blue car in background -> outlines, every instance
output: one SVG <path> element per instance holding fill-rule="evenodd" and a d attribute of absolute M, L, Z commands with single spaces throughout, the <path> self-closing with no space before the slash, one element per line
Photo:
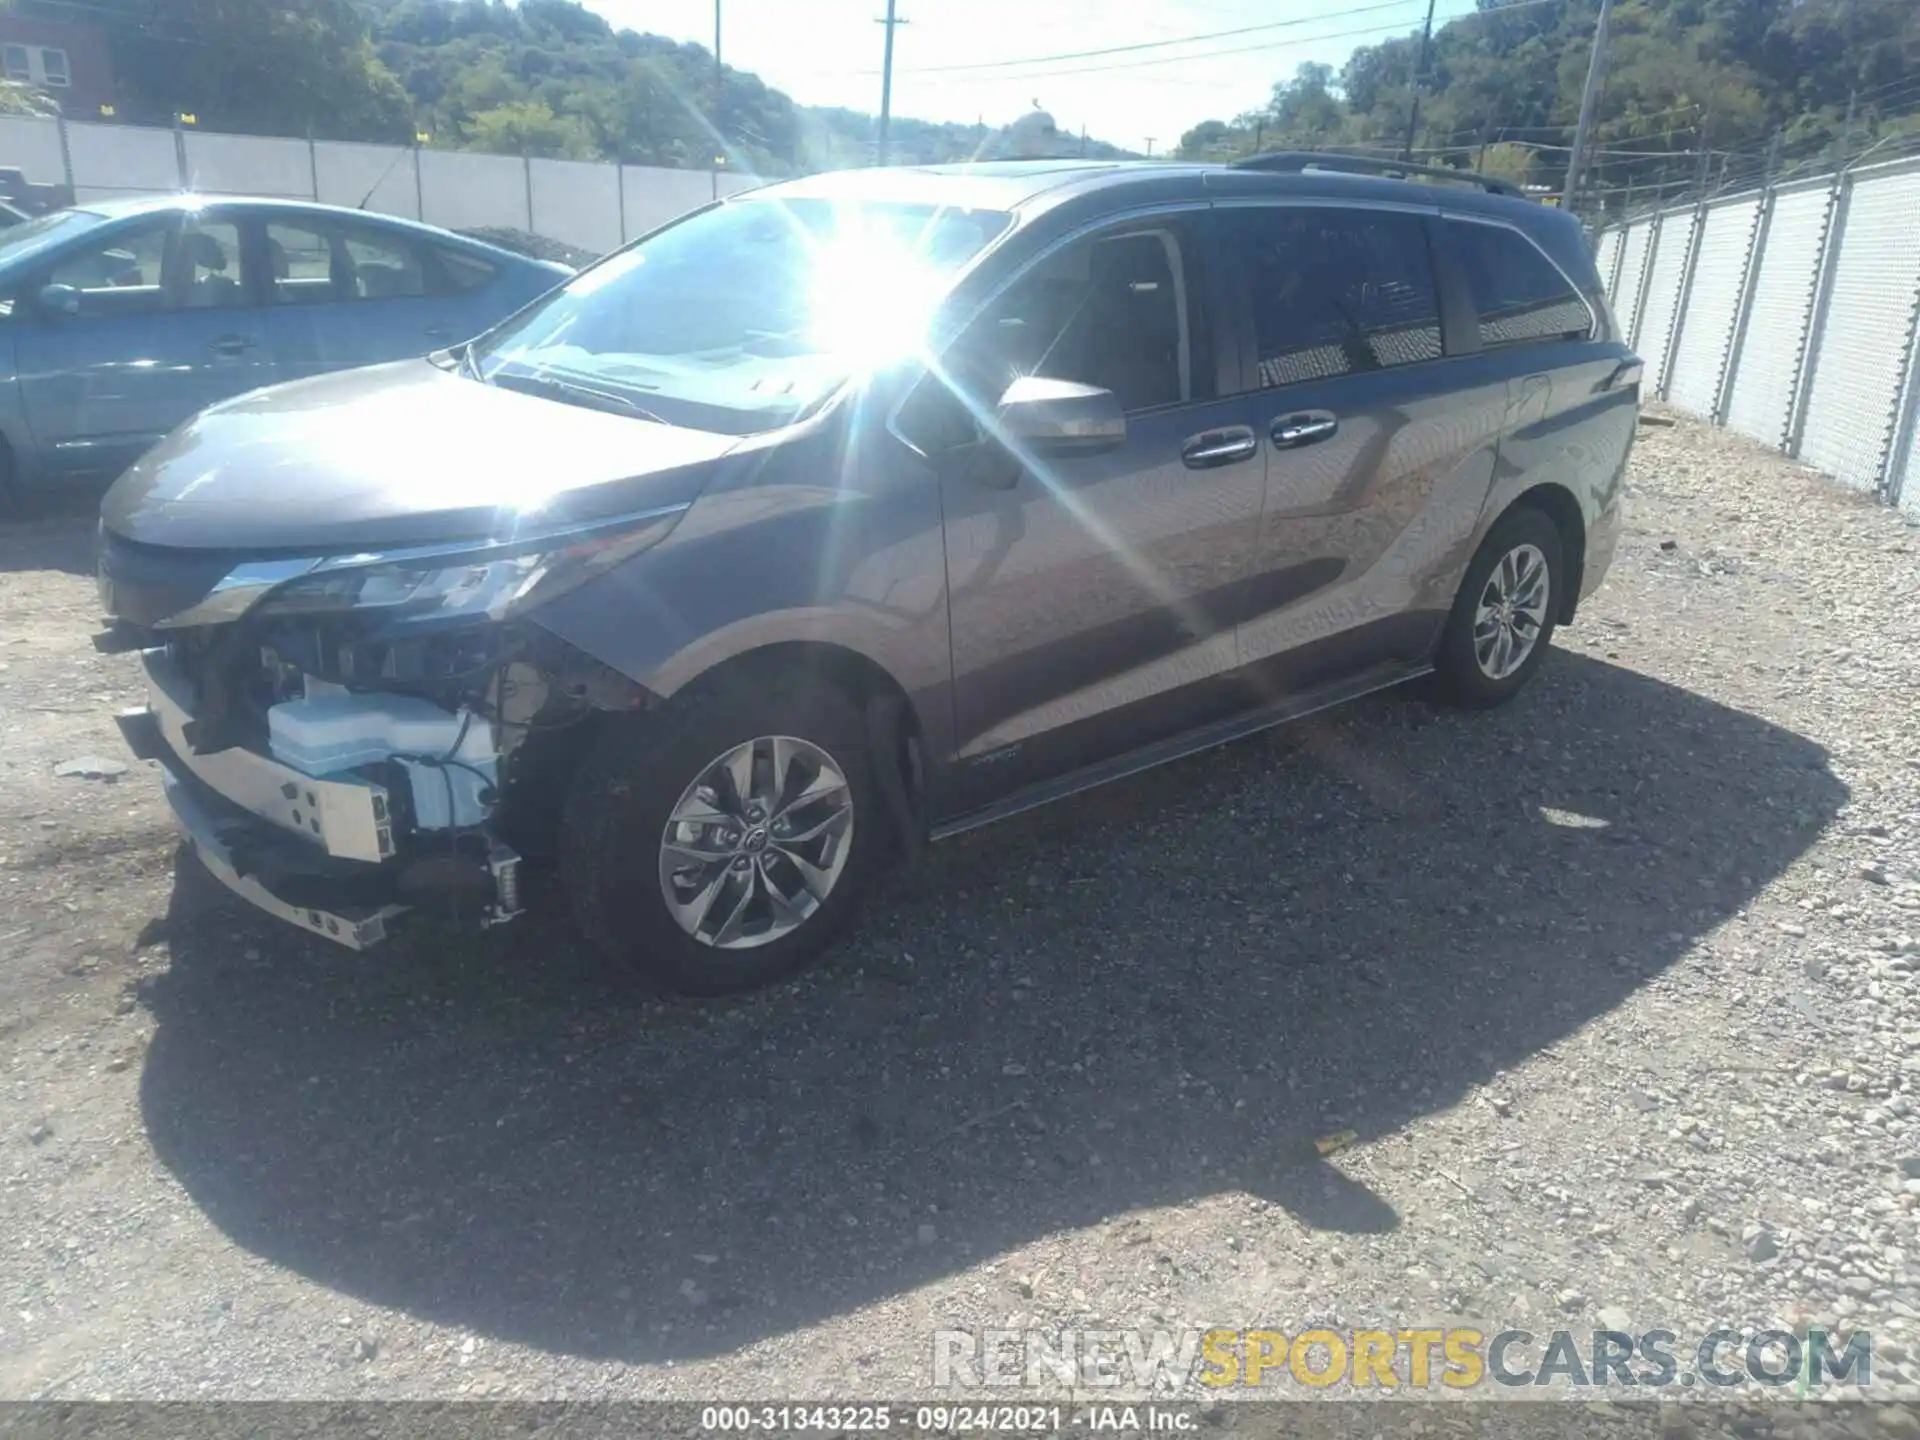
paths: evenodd
<path fill-rule="evenodd" d="M 570 269 L 425 225 L 343 208 L 278 200 L 187 195 L 88 203 L 0 229 L 0 508 L 72 484 L 110 480 L 173 428 L 216 401 L 267 385 L 340 369 L 421 355 L 474 337 L 574 273 Z"/>

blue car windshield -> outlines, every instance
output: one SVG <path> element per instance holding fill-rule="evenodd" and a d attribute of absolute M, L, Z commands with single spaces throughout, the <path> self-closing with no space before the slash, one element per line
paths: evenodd
<path fill-rule="evenodd" d="M 1010 214 L 929 206 L 769 198 L 737 200 L 696 215 L 586 271 L 534 308 L 474 344 L 467 366 L 479 379 L 558 400 L 721 433 L 750 434 L 790 424 L 823 402 L 851 377 L 915 352 L 934 310 L 962 267 L 1011 224 Z"/>
<path fill-rule="evenodd" d="M 92 211 L 68 209 L 47 213 L 0 231 L 0 265 L 4 265 L 22 256 L 36 252 L 52 244 L 63 242 L 106 222 L 107 217 Z"/>

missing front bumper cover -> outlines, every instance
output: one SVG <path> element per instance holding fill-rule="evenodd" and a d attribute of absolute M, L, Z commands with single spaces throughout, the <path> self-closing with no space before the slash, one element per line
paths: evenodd
<path fill-rule="evenodd" d="M 393 920 L 413 909 L 440 911 L 489 927 L 521 914 L 517 852 L 479 831 L 441 852 L 436 845 L 409 844 L 381 786 L 352 778 L 329 780 L 308 776 L 269 757 L 238 747 L 207 755 L 194 753 L 187 741 L 192 687 L 159 650 L 145 653 L 151 708 L 123 713 L 116 721 L 135 756 L 159 761 L 177 826 L 206 869 L 228 889 L 263 911 L 353 949 L 365 949 L 386 937 Z"/>

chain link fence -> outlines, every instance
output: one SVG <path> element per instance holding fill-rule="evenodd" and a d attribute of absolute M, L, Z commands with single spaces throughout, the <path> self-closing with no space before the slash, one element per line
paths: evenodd
<path fill-rule="evenodd" d="M 1920 156 L 1853 169 L 1729 199 L 1691 202 L 1608 228 L 1598 238 L 1597 261 L 1624 332 L 1645 361 L 1648 394 L 1794 455 L 1843 482 L 1920 514 Z"/>

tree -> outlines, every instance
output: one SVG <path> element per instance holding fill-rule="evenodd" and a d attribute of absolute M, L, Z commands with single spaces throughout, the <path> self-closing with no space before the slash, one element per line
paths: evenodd
<path fill-rule="evenodd" d="M 1216 160 L 1235 140 L 1234 131 L 1226 123 L 1216 120 L 1207 120 L 1182 134 L 1177 153 L 1181 158 L 1192 160 Z"/>
<path fill-rule="evenodd" d="M 576 117 L 558 115 L 540 100 L 528 99 L 505 103 L 473 114 L 464 126 L 461 138 L 473 149 L 495 153 L 532 155 L 552 158 L 591 159 L 596 153 L 594 138 L 586 126 Z"/>
<path fill-rule="evenodd" d="M 1751 181 L 1763 174 L 1771 136 L 1781 135 L 1787 160 L 1823 164 L 1843 139 L 1856 151 L 1878 143 L 1889 155 L 1920 129 L 1920 7 L 1914 0 L 1617 0 L 1613 14 L 1614 46 L 1596 118 L 1590 183 L 1599 194 L 1676 194 L 1701 174 L 1703 149 L 1714 173 Z M 1477 0 L 1475 10 L 1435 28 L 1415 147 L 1419 159 L 1469 166 L 1486 146 L 1488 168 L 1511 178 L 1557 186 L 1563 180 L 1600 0 Z M 1421 40 L 1415 32 L 1354 50 L 1333 85 L 1326 66 L 1301 66 L 1258 112 L 1188 131 L 1194 155 L 1209 159 L 1251 150 L 1257 126 L 1265 126 L 1269 143 L 1301 147 L 1356 146 L 1397 151 L 1403 142 Z"/>
<path fill-rule="evenodd" d="M 59 105 L 43 92 L 24 82 L 0 79 L 0 114 L 22 116 L 56 116 L 59 112 Z"/>
<path fill-rule="evenodd" d="M 204 127 L 267 134 L 303 134 L 312 131 L 345 138 L 384 140 L 411 138 L 411 102 L 396 78 L 374 55 L 363 20 L 351 0 L 168 0 L 164 8 L 145 0 L 96 0 L 88 7 L 107 34 L 121 88 L 120 107 L 128 119 L 166 123 L 179 113 L 193 113 Z M 23 11 L 42 10 L 52 18 L 71 19 L 67 5 L 38 0 L 17 0 Z"/>

